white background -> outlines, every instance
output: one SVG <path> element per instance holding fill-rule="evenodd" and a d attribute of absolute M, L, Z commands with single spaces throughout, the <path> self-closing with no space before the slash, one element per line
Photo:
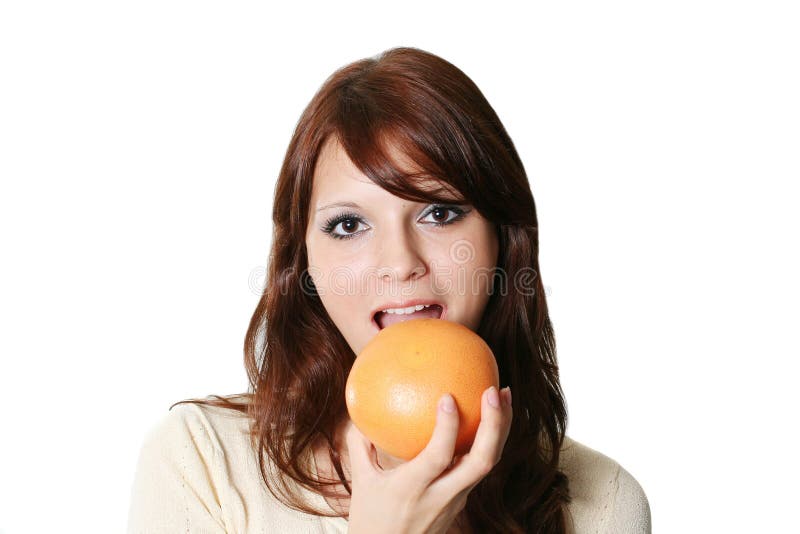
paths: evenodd
<path fill-rule="evenodd" d="M 792 2 L 689 1 L 659 2 L 560 2 L 521 7 L 436 2 L 282 7 L 230 2 L 4 2 L 0 8 L 0 269 L 0 433 L 0 533 L 123 532 L 140 440 L 174 401 L 246 390 L 241 348 L 270 246 L 273 186 L 294 125 L 317 88 L 337 67 L 397 45 L 411 45 L 436 53 L 460 67 L 478 84 L 508 129 L 525 164 L 539 210 L 542 274 L 549 298 L 570 417 L 568 435 L 615 459 L 637 478 L 649 496 L 655 532 L 767 532 L 796 528 L 797 449 L 798 261 L 797 183 L 800 177 L 799 16 Z"/>

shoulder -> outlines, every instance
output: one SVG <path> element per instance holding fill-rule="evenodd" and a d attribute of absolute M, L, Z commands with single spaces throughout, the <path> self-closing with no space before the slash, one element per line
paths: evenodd
<path fill-rule="evenodd" d="M 636 479 L 615 460 L 566 436 L 560 455 L 560 466 L 569 479 L 570 494 L 573 499 L 568 508 L 574 524 L 575 533 L 590 532 L 604 532 L 645 534 L 651 532 L 651 521 L 649 503 L 645 492 Z"/>
<path fill-rule="evenodd" d="M 230 409 L 189 402 L 174 405 L 156 421 L 145 437 L 144 446 L 156 446 L 163 450 L 167 450 L 172 446 L 184 447 L 188 445 L 205 455 L 221 452 L 224 447 L 224 438 L 231 434 L 240 433 L 246 429 L 247 423 L 247 417 Z"/>
<path fill-rule="evenodd" d="M 141 446 L 132 488 L 129 512 L 129 532 L 165 532 L 185 530 L 187 525 L 192 526 L 192 531 L 217 532 L 227 523 L 222 508 L 226 497 L 220 490 L 231 485 L 231 478 L 226 459 L 230 447 L 243 448 L 246 440 L 231 438 L 247 429 L 246 417 L 231 410 L 192 403 L 176 404 L 156 422 L 147 433 Z"/>

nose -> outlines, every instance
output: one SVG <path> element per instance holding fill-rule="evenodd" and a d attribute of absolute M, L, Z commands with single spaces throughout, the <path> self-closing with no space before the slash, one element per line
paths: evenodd
<path fill-rule="evenodd" d="M 400 230 L 382 238 L 380 247 L 378 271 L 381 279 L 389 282 L 393 281 L 402 282 L 410 280 L 415 280 L 424 275 L 427 271 L 424 253 L 415 237 L 406 231 Z"/>

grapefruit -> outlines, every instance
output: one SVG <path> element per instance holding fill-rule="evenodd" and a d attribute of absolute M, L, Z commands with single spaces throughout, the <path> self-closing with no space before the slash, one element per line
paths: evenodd
<path fill-rule="evenodd" d="M 444 393 L 450 393 L 455 401 L 459 418 L 459 427 L 455 456 L 469 452 L 480 422 L 482 393 L 492 385 L 499 388 L 498 367 L 492 351 L 483 339 L 467 327 L 455 322 L 433 318 L 420 318 L 393 324 L 379 331 L 356 358 L 347 380 L 345 391 L 347 410 L 354 425 L 377 447 L 395 457 L 409 461 L 425 448 L 431 437 L 436 423 L 438 401 Z"/>

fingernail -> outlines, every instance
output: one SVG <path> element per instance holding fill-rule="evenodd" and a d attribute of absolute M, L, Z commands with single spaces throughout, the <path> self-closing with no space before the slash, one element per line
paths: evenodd
<path fill-rule="evenodd" d="M 501 392 L 503 395 L 503 401 L 506 407 L 513 405 L 512 404 L 512 400 L 511 391 L 509 386 L 508 386 L 502 389 Z"/>
<path fill-rule="evenodd" d="M 455 403 L 453 397 L 449 394 L 445 394 L 440 400 L 439 405 L 441 410 L 448 413 L 451 413 L 455 411 Z"/>
<path fill-rule="evenodd" d="M 499 408 L 499 398 L 497 389 L 493 386 L 489 389 L 488 397 L 488 401 L 491 406 L 495 408 Z"/>

